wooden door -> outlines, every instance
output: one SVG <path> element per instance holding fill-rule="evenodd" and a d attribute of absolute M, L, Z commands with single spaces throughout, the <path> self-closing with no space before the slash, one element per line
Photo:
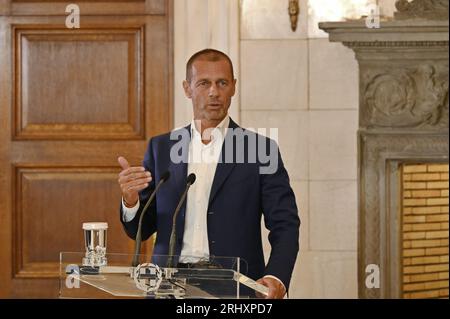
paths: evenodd
<path fill-rule="evenodd" d="M 126 156 L 133 164 L 140 165 L 149 137 L 168 131 L 172 124 L 172 0 L 76 1 L 80 9 L 80 29 L 69 29 L 65 26 L 67 1 L 0 0 L 0 297 L 58 297 L 59 251 L 83 251 L 82 223 L 88 221 L 108 221 L 108 252 L 132 253 L 135 245 L 123 232 L 119 219 L 120 190 L 116 179 L 120 170 L 116 160 L 119 155 Z M 152 243 L 143 248 L 150 252 Z"/>

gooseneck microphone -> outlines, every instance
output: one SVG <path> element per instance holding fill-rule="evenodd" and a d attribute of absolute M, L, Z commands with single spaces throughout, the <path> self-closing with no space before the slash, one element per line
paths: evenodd
<path fill-rule="evenodd" d="M 188 190 L 189 190 L 190 186 L 194 183 L 196 179 L 196 175 L 192 173 L 187 177 L 186 187 L 184 192 L 181 197 L 173 215 L 172 228 L 169 245 L 169 254 L 168 258 L 167 267 L 170 268 L 173 266 L 173 258 L 175 253 L 176 237 L 176 222 L 177 216 L 186 198 Z"/>
<path fill-rule="evenodd" d="M 161 175 L 160 181 L 159 181 L 142 211 L 139 219 L 138 228 L 135 241 L 135 251 L 132 263 L 132 266 L 135 267 L 140 264 L 139 263 L 139 256 L 141 248 L 142 236 L 142 224 L 143 218 L 147 210 L 154 198 L 158 190 L 162 184 L 168 180 L 170 176 L 170 172 L 166 171 L 165 173 Z"/>

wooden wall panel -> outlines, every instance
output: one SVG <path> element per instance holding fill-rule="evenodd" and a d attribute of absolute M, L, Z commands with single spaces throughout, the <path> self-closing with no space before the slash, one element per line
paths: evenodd
<path fill-rule="evenodd" d="M 14 93 L 15 139 L 57 139 L 78 138 L 89 139 L 93 138 L 118 139 L 143 138 L 144 117 L 143 84 L 143 47 L 144 27 L 122 26 L 116 29 L 104 26 L 100 29 L 85 29 L 78 31 L 46 26 L 45 29 L 22 25 L 14 28 L 14 67 L 15 89 Z"/>
<path fill-rule="evenodd" d="M 107 252 L 126 252 L 132 250 L 133 246 L 123 231 L 117 213 L 118 205 L 117 201 L 110 201 L 109 198 L 120 198 L 120 190 L 117 186 L 117 167 L 89 168 L 74 167 L 70 168 L 54 168 L 35 167 L 31 165 L 27 167 L 16 167 L 14 223 L 15 227 L 15 244 L 13 249 L 15 266 L 15 277 L 31 278 L 51 276 L 57 278 L 59 274 L 58 256 L 61 251 L 75 252 L 84 251 L 83 240 L 82 223 L 89 221 L 103 221 L 109 223 Z"/>
<path fill-rule="evenodd" d="M 53 298 L 58 296 L 58 273 L 59 251 L 83 250 L 82 221 L 105 221 L 109 223 L 108 238 L 108 252 L 133 254 L 134 242 L 126 237 L 119 220 L 120 189 L 117 183 L 117 175 L 120 171 L 117 156 L 126 156 L 132 165 L 140 165 L 150 137 L 169 131 L 172 127 L 173 57 L 172 32 L 173 0 L 117 1 L 80 1 L 81 15 L 81 29 L 65 29 L 65 6 L 70 2 L 58 1 L 22 1 L 0 0 L 0 204 L 0 298 Z M 152 253 L 152 240 L 144 244 L 143 253 Z"/>

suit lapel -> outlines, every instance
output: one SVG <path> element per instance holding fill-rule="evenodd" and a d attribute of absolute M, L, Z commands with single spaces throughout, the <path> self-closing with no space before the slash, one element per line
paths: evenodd
<path fill-rule="evenodd" d="M 174 195 L 174 200 L 177 204 L 186 186 L 187 177 L 188 155 L 190 139 L 190 125 L 182 129 L 186 129 L 189 133 L 189 138 L 182 132 L 180 139 L 176 140 L 171 140 L 169 152 L 176 143 L 183 143 L 179 145 L 183 150 L 182 156 L 182 161 L 179 163 L 175 163 L 169 158 L 169 170 L 174 181 L 176 191 Z M 177 217 L 176 228 L 176 233 L 178 238 L 183 239 L 185 221 L 186 201 L 185 201 L 179 212 Z M 177 250 L 176 254 L 180 254 L 181 244 L 180 246 L 179 242 L 176 244 Z"/>
<path fill-rule="evenodd" d="M 210 205 L 226 180 L 229 176 L 236 165 L 235 160 L 231 163 L 225 163 L 225 143 L 232 133 L 232 130 L 240 127 L 230 118 L 229 128 L 223 144 L 220 156 L 221 160 L 217 165 L 215 174 L 209 198 L 209 205 Z M 174 163 L 170 160 L 169 170 L 174 178 L 177 191 L 178 194 L 177 199 L 178 200 L 185 188 L 187 178 L 188 158 L 188 151 L 183 154 L 185 159 L 180 163 Z M 190 137 L 189 139 L 182 139 L 182 146 L 184 150 L 189 150 Z M 186 208 L 186 201 L 180 212 L 179 217 L 183 216 Z M 191 133 L 191 125 L 184 128 L 189 132 L 189 138 Z M 170 147 L 172 147 L 181 140 L 173 140 Z M 233 153 L 235 150 L 235 144 L 233 144 Z M 184 217 L 182 223 L 184 226 Z M 231 142 L 230 138 L 229 142 Z"/>
<path fill-rule="evenodd" d="M 231 134 L 233 129 L 238 128 L 238 125 L 230 118 L 229 128 L 225 137 L 220 156 L 221 160 L 217 165 L 216 171 L 211 189 L 208 206 L 214 199 L 223 184 L 234 168 L 236 164 L 234 159 L 232 163 L 225 163 L 225 141 L 227 141 Z M 235 152 L 235 146 L 233 143 L 233 152 Z M 229 142 L 233 142 L 230 139 Z"/>
<path fill-rule="evenodd" d="M 169 169 L 175 181 L 176 188 L 179 195 L 181 195 L 183 191 L 186 184 L 187 176 L 187 163 L 184 162 L 180 163 L 176 163 L 170 162 Z"/>
<path fill-rule="evenodd" d="M 169 151 L 170 152 L 172 148 L 175 144 L 179 143 L 183 150 L 183 155 L 182 153 L 183 158 L 181 163 L 174 163 L 171 158 L 169 161 L 169 170 L 175 181 L 176 188 L 179 195 L 181 196 L 182 193 L 186 184 L 187 176 L 187 166 L 189 153 L 190 133 L 190 125 L 182 129 L 189 131 L 189 138 L 186 138 L 186 135 L 181 135 L 180 139 L 176 140 L 171 140 Z"/>

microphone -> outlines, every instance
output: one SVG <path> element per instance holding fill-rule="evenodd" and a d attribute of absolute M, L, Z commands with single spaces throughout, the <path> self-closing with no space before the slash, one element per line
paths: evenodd
<path fill-rule="evenodd" d="M 187 181 L 185 190 L 181 197 L 177 207 L 176 208 L 173 216 L 172 229 L 170 237 L 169 248 L 169 258 L 167 263 L 167 267 L 170 268 L 173 266 L 173 257 L 175 252 L 176 236 L 176 219 L 179 212 L 186 198 L 188 190 L 189 190 L 190 186 L 194 183 L 196 179 L 196 175 L 192 173 L 187 177 Z"/>
<path fill-rule="evenodd" d="M 147 210 L 154 198 L 158 190 L 162 184 L 168 180 L 170 176 L 170 173 L 171 172 L 167 171 L 161 176 L 160 180 L 156 186 L 149 199 L 143 209 L 140 216 L 138 226 L 135 243 L 135 252 L 133 257 L 132 266 L 135 267 L 139 264 L 139 254 L 141 249 L 142 235 L 142 224 L 143 218 Z"/>

